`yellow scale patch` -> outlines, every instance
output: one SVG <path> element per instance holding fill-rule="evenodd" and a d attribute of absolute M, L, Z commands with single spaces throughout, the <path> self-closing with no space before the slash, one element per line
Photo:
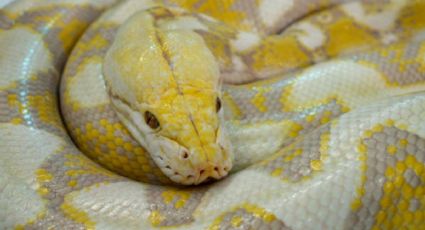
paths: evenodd
<path fill-rule="evenodd" d="M 384 194 L 380 202 L 382 210 L 379 211 L 375 218 L 376 223 L 373 229 L 380 229 L 379 226 L 382 226 L 388 229 L 398 229 L 405 227 L 405 223 L 410 223 L 410 228 L 414 228 L 421 229 L 425 227 L 425 210 L 421 209 L 413 212 L 408 209 L 410 200 L 415 199 L 419 200 L 421 206 L 425 206 L 425 186 L 419 186 L 416 188 L 411 187 L 405 180 L 403 175 L 408 168 L 414 170 L 417 175 L 420 175 L 420 180 L 425 182 L 425 166 L 413 156 L 409 154 L 404 161 L 398 161 L 395 167 L 388 167 L 385 174 L 387 180 L 384 186 Z M 400 197 L 404 198 L 399 203 L 392 202 Z"/>
<path fill-rule="evenodd" d="M 18 100 L 18 96 L 15 94 L 9 94 L 8 97 L 8 103 L 10 108 L 16 107 L 20 107 L 19 111 L 22 111 L 22 107 L 23 107 L 19 101 Z M 23 119 L 20 117 L 16 117 L 11 120 L 11 123 L 16 125 L 21 124 L 23 123 Z"/>
<path fill-rule="evenodd" d="M 243 221 L 242 217 L 238 216 L 236 216 L 232 218 L 231 222 L 232 226 L 236 228 L 240 226 L 241 225 Z"/>
<path fill-rule="evenodd" d="M 312 62 L 313 58 L 310 56 L 315 54 L 315 51 L 310 52 L 299 44 L 297 37 L 288 33 L 283 36 L 272 36 L 265 38 L 260 46 L 256 48 L 251 55 L 253 59 L 253 70 L 260 71 L 268 68 L 273 69 L 277 69 L 283 72 L 304 66 Z M 362 47 L 368 47 L 380 44 L 379 36 L 376 36 L 373 32 L 366 27 L 356 23 L 351 17 L 344 17 L 322 29 L 327 35 L 327 41 L 324 46 L 325 51 L 328 56 L 332 57 L 343 54 Z M 401 21 L 404 28 L 412 28 L 403 31 L 400 36 L 405 37 L 411 37 L 420 29 L 424 27 L 425 23 L 425 18 L 422 13 L 425 8 L 425 3 L 415 3 L 404 9 Z"/>
<path fill-rule="evenodd" d="M 68 61 L 68 63 L 75 63 L 76 60 L 79 59 L 89 51 L 95 49 L 99 49 L 99 50 L 108 46 L 109 45 L 109 41 L 104 38 L 100 33 L 98 33 L 90 39 L 84 42 L 79 42 L 74 49 L 74 53 L 70 57 Z M 108 24 L 102 23 L 104 24 L 97 24 L 90 29 L 93 31 L 95 31 L 100 28 L 108 29 L 113 28 L 116 26 L 113 24 Z M 78 67 L 78 69 L 82 69 L 83 66 L 84 68 L 84 61 Z M 100 59 L 102 58 L 100 57 L 96 57 Z"/>
<path fill-rule="evenodd" d="M 14 230 L 23 230 L 27 229 L 26 226 L 28 226 L 32 225 L 38 220 L 45 218 L 46 214 L 46 210 L 41 211 L 38 215 L 37 213 L 37 216 L 32 219 L 25 224 L 23 225 L 19 225 L 15 226 Z"/>
<path fill-rule="evenodd" d="M 261 87 L 256 90 L 257 92 L 251 100 L 251 103 L 261 112 L 267 112 L 268 109 L 265 103 L 267 99 L 264 95 L 264 93 L 271 91 L 271 88 L 267 88 Z"/>
<path fill-rule="evenodd" d="M 148 155 L 142 147 L 125 141 L 121 138 L 114 135 L 118 131 L 128 136 L 130 135 L 126 129 L 119 123 L 111 124 L 107 119 L 101 119 L 98 124 L 107 132 L 102 133 L 91 123 L 87 123 L 85 127 L 86 132 L 82 132 L 81 128 L 75 128 L 74 132 L 77 143 L 81 143 L 81 150 L 97 160 L 104 165 L 112 169 L 118 169 L 127 176 L 142 181 L 148 181 L 147 174 L 153 174 L 162 181 L 168 181 L 158 168 L 151 167 L 149 163 Z M 122 155 L 118 153 L 119 147 L 135 155 L 134 159 L 130 159 L 126 156 Z M 103 152 L 100 146 L 102 145 L 106 145 L 108 150 L 107 152 Z M 91 147 L 90 142 L 95 143 L 95 148 Z"/>
<path fill-rule="evenodd" d="M 108 171 L 104 170 L 93 164 L 87 164 L 88 160 L 83 156 L 79 155 L 68 154 L 64 156 L 69 160 L 63 164 L 69 167 L 74 167 L 85 168 L 78 170 L 70 170 L 66 172 L 67 175 L 72 177 L 81 175 L 86 174 L 101 174 L 105 176 L 115 177 L 115 175 Z M 73 197 L 72 195 L 68 195 L 60 207 L 65 214 L 71 219 L 78 223 L 80 223 L 84 225 L 86 229 L 94 229 L 95 223 L 89 219 L 88 215 L 84 212 L 79 210 L 71 205 Z M 42 168 L 39 168 L 36 172 L 37 183 L 40 184 L 36 191 L 42 196 L 48 195 L 49 190 L 42 185 L 49 182 L 53 179 L 54 175 Z M 38 214 L 37 217 L 25 224 L 30 225 L 36 222 L 36 220 L 44 218 L 46 214 L 46 210 L 44 210 Z M 74 187 L 78 184 L 76 180 L 70 180 L 67 186 Z M 15 229 L 24 229 L 24 226 L 19 225 Z"/>
<path fill-rule="evenodd" d="M 56 103 L 54 96 L 50 93 L 45 93 L 44 95 L 30 96 L 26 97 L 28 101 L 27 108 L 34 108 L 38 111 L 38 115 L 41 121 L 45 122 L 44 123 L 56 125 L 60 124 L 60 121 L 58 120 L 57 111 L 53 105 L 57 104 Z"/>
<path fill-rule="evenodd" d="M 171 189 L 173 190 L 168 190 L 163 192 L 162 195 L 162 197 L 165 203 L 168 204 L 172 202 L 173 200 L 177 199 L 174 206 L 177 209 L 184 207 L 191 195 L 191 193 L 186 191 L 181 190 L 177 190 Z"/>
<path fill-rule="evenodd" d="M 213 223 L 208 229 L 211 230 L 219 230 L 220 226 L 223 221 L 225 216 L 229 213 L 237 211 L 239 209 L 243 209 L 250 214 L 262 220 L 267 223 L 271 223 L 271 222 L 276 220 L 277 219 L 275 215 L 269 212 L 264 209 L 253 204 L 246 203 L 236 207 L 227 212 L 224 213 L 215 219 Z M 241 225 L 243 220 L 242 217 L 236 216 L 232 218 L 231 223 L 233 227 L 238 227 Z"/>
<path fill-rule="evenodd" d="M 295 93 L 294 90 L 294 84 L 296 84 L 298 79 L 294 79 L 290 84 L 286 86 L 282 92 L 279 100 L 282 106 L 282 111 L 285 112 L 291 112 L 304 111 L 317 106 L 328 104 L 334 101 L 339 105 L 341 106 L 341 109 L 343 113 L 350 111 L 350 109 L 342 99 L 337 96 L 339 95 L 329 95 L 325 98 L 318 98 L 315 100 L 308 103 L 298 104 L 291 102 L 291 95 Z M 323 119 L 322 124 L 326 123 L 330 120 L 328 119 L 331 114 L 325 112 L 324 115 L 325 118 L 321 118 Z M 327 116 L 328 118 L 325 117 Z"/>
<path fill-rule="evenodd" d="M 320 159 L 314 159 L 310 161 L 310 167 L 313 171 L 312 175 L 303 177 L 302 180 L 311 179 L 315 172 L 321 171 L 323 168 L 323 162 L 328 156 L 329 145 L 330 137 L 330 133 L 326 132 L 321 135 L 320 140 Z M 282 160 L 285 163 L 291 162 L 294 158 L 299 156 L 303 154 L 303 150 L 299 148 L 294 149 L 294 145 L 293 144 L 280 151 L 267 160 L 262 162 L 261 165 L 267 165 L 268 162 L 275 160 L 279 157 L 284 156 Z M 271 172 L 271 176 L 276 177 L 280 177 L 285 168 L 280 167 L 275 169 Z M 288 181 L 287 178 L 283 178 L 282 181 Z"/>
<path fill-rule="evenodd" d="M 155 210 L 156 211 L 152 211 L 149 217 L 149 220 L 153 226 L 159 226 L 166 217 L 162 215 L 159 211 Z"/>
<path fill-rule="evenodd" d="M 237 103 L 235 102 L 231 96 L 231 95 L 226 92 L 224 92 L 223 95 L 223 101 L 226 105 L 227 112 L 230 112 L 232 119 L 239 120 L 242 118 L 242 114 L 243 115 L 241 110 Z"/>
<path fill-rule="evenodd" d="M 109 171 L 102 168 L 88 160 L 84 155 L 67 154 L 63 156 L 68 160 L 63 164 L 66 166 L 74 168 L 81 168 L 78 170 L 68 170 L 66 173 L 67 175 L 72 177 L 76 177 L 87 174 L 93 174 L 100 175 L 108 177 L 115 177 L 117 176 L 113 173 Z"/>
<path fill-rule="evenodd" d="M 352 19 L 348 18 L 343 18 L 338 21 L 330 25 L 326 30 L 328 34 L 328 41 L 325 46 L 326 52 L 331 56 L 335 56 L 353 50 L 357 49 L 363 46 L 371 46 L 379 44 L 379 40 L 375 37 L 373 33 L 365 28 L 363 28 L 359 25 L 354 23 Z"/>
<path fill-rule="evenodd" d="M 421 43 L 420 47 L 419 48 L 417 56 L 415 58 L 415 64 L 419 65 L 418 70 L 419 71 L 423 74 L 425 73 L 425 64 L 424 60 L 425 54 L 425 43 Z"/>
<path fill-rule="evenodd" d="M 425 166 L 412 155 L 407 155 L 405 161 L 398 161 L 394 167 L 388 167 L 385 172 L 386 181 L 383 187 L 384 192 L 380 202 L 381 209 L 375 217 L 375 224 L 372 229 L 377 230 L 382 228 L 389 229 L 400 229 L 404 228 L 409 229 L 421 229 L 425 228 L 425 210 L 421 208 L 415 211 L 414 212 L 409 210 L 409 201 L 416 198 L 420 203 L 420 207 L 425 207 L 425 186 L 421 185 L 415 188 L 409 185 L 405 179 L 404 175 L 407 169 L 411 169 L 419 176 L 421 181 L 425 181 Z M 359 210 L 363 205 L 361 199 L 366 193 L 364 186 L 367 180 L 366 175 L 367 166 L 366 163 L 368 150 L 365 144 L 361 143 L 358 148 L 360 155 L 359 157 L 362 162 L 362 184 L 357 190 L 357 198 L 351 205 L 353 211 Z M 375 133 L 383 132 L 384 126 L 379 124 L 364 133 L 364 138 L 369 138 Z M 387 150 L 388 154 L 394 154 L 393 146 L 390 146 Z M 394 126 L 394 120 L 391 120 L 386 121 L 386 125 L 390 126 Z M 407 145 L 408 141 L 402 138 L 401 142 Z M 403 199 L 397 203 L 392 201 L 397 200 L 401 197 Z M 411 225 L 406 226 L 406 222 Z M 403 130 L 403 127 L 397 127 Z"/>
<path fill-rule="evenodd" d="M 232 7 L 236 0 L 229 0 L 218 2 L 215 0 L 208 0 L 200 2 L 199 0 L 171 0 L 171 2 L 175 3 L 180 6 L 189 10 L 209 15 L 234 27 L 240 29 L 250 29 L 248 24 L 245 22 L 246 16 L 245 12 L 235 11 Z"/>
<path fill-rule="evenodd" d="M 110 177 L 116 177 L 116 175 L 111 172 L 104 169 L 95 164 L 91 164 L 91 163 L 86 157 L 82 155 L 66 154 L 65 157 L 67 160 L 64 165 L 71 168 L 80 168 L 78 169 L 73 169 L 66 171 L 66 175 L 74 178 L 69 181 L 67 185 L 70 187 L 74 187 L 78 185 L 77 180 L 79 176 L 88 174 L 99 175 Z M 78 209 L 72 205 L 72 201 L 78 192 L 76 193 L 72 193 L 65 196 L 64 201 L 60 206 L 61 210 L 65 213 L 67 217 L 76 222 L 84 225 L 86 229 L 95 229 L 95 222 L 90 219 L 87 213 Z M 51 179 L 45 170 L 41 170 L 39 173 L 42 180 Z M 86 187 L 81 191 L 86 191 L 90 188 Z M 94 186 L 98 186 L 101 184 L 99 183 L 92 185 Z"/>
<path fill-rule="evenodd" d="M 406 55 L 405 51 L 406 47 L 409 43 L 402 42 L 404 43 L 399 43 L 379 50 L 379 54 L 383 57 L 389 58 L 391 54 L 390 64 L 398 67 L 398 72 L 405 73 L 408 71 L 408 67 L 414 64 L 418 66 L 417 70 L 421 73 L 425 73 L 425 64 L 423 60 L 425 53 L 425 43 L 421 43 L 416 56 L 411 58 L 406 58 L 405 55 Z M 379 68 L 376 63 L 368 62 L 362 60 L 358 63 L 360 63 L 373 68 L 379 71 Z M 387 86 L 391 86 L 402 87 L 398 82 L 390 82 L 386 76 L 384 79 Z M 383 75 L 385 73 L 380 73 Z"/>
<path fill-rule="evenodd" d="M 36 173 L 36 179 L 39 187 L 37 188 L 37 192 L 40 196 L 44 196 L 48 194 L 49 192 L 47 188 L 42 186 L 43 182 L 44 183 L 50 182 L 53 178 L 53 175 L 48 172 L 47 170 L 41 168 L 36 170 L 35 175 Z M 23 225 L 20 224 L 15 226 L 14 230 L 22 230 L 26 229 L 26 226 L 28 226 L 32 225 L 38 220 L 45 218 L 47 209 L 45 208 L 41 211 L 34 217 L 28 221 Z M 44 204 L 48 202 L 45 200 L 43 200 Z"/>
<path fill-rule="evenodd" d="M 81 211 L 76 208 L 70 203 L 72 203 L 73 195 L 69 195 L 65 197 L 64 201 L 60 207 L 63 212 L 72 220 L 85 226 L 85 229 L 95 229 L 95 222 L 94 222 L 89 218 L 88 214 L 83 211 Z"/>
<path fill-rule="evenodd" d="M 229 38 L 235 38 L 235 31 L 230 31 L 223 26 L 220 28 L 218 28 L 218 25 L 210 29 L 209 33 L 203 32 L 205 33 L 200 34 L 203 38 L 206 44 L 213 54 L 213 55 L 217 60 L 220 64 L 224 64 L 225 68 L 231 67 L 233 63 L 229 54 L 230 50 L 228 50 L 230 46 L 229 42 Z"/>
<path fill-rule="evenodd" d="M 320 138 L 320 155 L 319 159 L 311 160 L 310 162 L 310 166 L 313 171 L 313 175 L 316 172 L 321 171 L 323 168 L 323 161 L 328 157 L 329 149 L 330 136 L 330 132 L 325 132 L 327 133 L 322 134 Z M 307 177 L 305 177 L 302 179 L 310 178 L 313 176 L 311 175 Z"/>
<path fill-rule="evenodd" d="M 281 103 L 283 112 L 291 112 L 304 111 L 308 109 L 322 105 L 328 104 L 333 101 L 336 101 L 337 104 L 341 106 L 341 113 L 345 113 L 351 110 L 341 99 L 334 95 L 330 95 L 326 98 L 317 100 L 313 102 L 309 103 L 305 103 L 301 105 L 292 103 L 290 99 L 291 94 L 293 94 L 293 86 L 297 80 L 295 79 L 288 85 L 283 89 L 279 101 Z M 297 137 L 299 133 L 303 128 L 300 124 L 294 123 L 295 124 L 291 127 L 290 136 L 294 138 Z M 320 122 L 324 124 L 328 123 L 331 119 L 332 113 L 329 111 L 325 111 L 322 115 Z M 313 122 L 316 114 L 311 114 L 305 117 L 305 122 Z"/>
<path fill-rule="evenodd" d="M 184 207 L 191 196 L 191 193 L 183 190 L 180 190 L 171 188 L 171 189 L 162 192 L 161 196 L 163 200 L 164 203 L 168 205 L 172 202 L 174 201 L 174 207 L 175 209 L 179 209 Z M 154 210 L 150 213 L 149 218 L 149 220 L 153 227 L 154 226 L 160 226 L 160 224 L 167 218 L 158 210 Z"/>
<path fill-rule="evenodd" d="M 410 28 L 412 29 L 403 30 L 403 32 L 408 34 L 406 35 L 410 36 L 413 35 L 414 32 L 423 29 L 425 26 L 425 19 L 424 15 L 425 9 L 425 2 L 421 1 L 414 1 L 414 3 L 409 5 L 403 9 L 400 15 L 400 26 L 403 28 Z"/>
<path fill-rule="evenodd" d="M 289 131 L 289 137 L 294 138 L 298 137 L 300 132 L 301 131 L 305 128 L 303 126 L 299 124 L 294 122 L 294 124 L 293 122 L 291 126 L 290 124 Z"/>
<path fill-rule="evenodd" d="M 403 43 L 400 45 L 395 45 L 382 50 L 380 53 L 383 57 L 386 57 L 390 55 L 390 54 L 394 56 L 391 59 L 391 64 L 392 64 L 398 67 L 398 71 L 402 73 L 405 73 L 408 69 L 409 65 L 416 64 L 419 66 L 418 70 L 422 73 L 424 73 L 425 71 L 424 57 L 425 53 L 425 43 L 422 42 L 419 48 L 416 56 L 412 58 L 406 58 L 405 55 L 405 47 L 409 44 L 407 43 Z M 394 84 L 398 86 L 398 84 L 394 83 L 391 84 L 394 85 Z M 390 86 L 391 83 L 387 81 Z"/>
<path fill-rule="evenodd" d="M 76 40 L 85 30 L 88 27 L 89 23 L 81 20 L 77 17 L 72 17 L 71 21 L 65 23 L 63 20 L 54 20 L 54 26 L 61 28 L 58 37 L 61 42 L 62 46 L 64 49 L 66 54 L 69 54 Z M 62 14 L 60 10 L 55 16 L 39 14 L 34 18 L 34 22 L 38 22 L 44 25 L 50 25 L 52 21 L 52 17 L 61 18 Z M 71 9 L 76 6 L 62 4 L 61 7 Z M 46 7 L 46 9 L 50 9 L 53 7 Z"/>
<path fill-rule="evenodd" d="M 66 52 L 69 53 L 72 48 L 75 41 L 75 38 L 80 36 L 81 32 L 83 32 L 88 25 L 88 23 L 87 22 L 79 21 L 77 17 L 73 17 L 73 20 L 65 25 L 61 25 L 61 30 L 59 34 L 59 38 L 62 42 L 62 44 Z"/>
<path fill-rule="evenodd" d="M 46 170 L 41 168 L 36 171 L 36 175 L 37 181 L 40 185 L 40 186 L 37 190 L 38 193 L 42 196 L 47 195 L 49 192 L 47 188 L 41 185 L 49 182 L 53 179 L 53 175 Z"/>
<path fill-rule="evenodd" d="M 253 63 L 252 65 L 253 69 L 259 72 L 263 70 L 266 72 L 272 71 L 271 72 L 279 71 L 277 72 L 284 72 L 307 65 L 311 62 L 308 52 L 303 50 L 298 41 L 296 36 L 271 36 L 264 39 L 260 44 L 250 55 L 253 59 Z"/>
<path fill-rule="evenodd" d="M 20 114 L 27 114 L 30 108 L 34 108 L 38 113 L 38 117 L 43 123 L 48 124 L 59 127 L 61 127 L 61 121 L 58 119 L 56 107 L 55 108 L 56 102 L 52 94 L 47 92 L 40 95 L 34 95 L 36 96 L 29 95 L 24 98 L 25 103 L 23 103 L 19 100 L 19 96 L 15 94 L 8 95 L 8 103 L 10 107 L 17 107 Z M 23 118 L 17 117 L 12 120 L 12 123 L 16 124 L 20 124 L 23 122 Z"/>

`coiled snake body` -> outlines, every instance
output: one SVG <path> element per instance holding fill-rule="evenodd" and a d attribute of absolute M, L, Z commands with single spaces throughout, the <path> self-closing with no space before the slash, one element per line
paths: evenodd
<path fill-rule="evenodd" d="M 13 2 L 0 11 L 0 227 L 6 229 L 147 229 L 164 227 L 185 229 L 425 229 L 425 20 L 425 1 L 272 1 L 183 1 L 165 0 L 160 3 L 148 1 L 81 0 L 77 1 L 22 0 Z M 174 95 L 172 90 L 156 91 L 166 80 L 158 78 L 168 67 L 181 92 Z M 147 107 L 132 107 L 131 94 L 168 101 L 156 107 L 148 103 Z M 197 184 L 211 178 L 219 179 L 229 172 L 231 164 L 234 170 L 222 180 L 198 186 L 183 187 L 175 184 Z M 141 81 L 127 80 L 135 73 L 145 76 Z M 158 154 L 155 149 L 172 149 L 173 154 Z M 93 22 L 104 10 L 110 8 L 97 21 Z M 224 84 L 220 90 L 220 81 L 239 84 Z M 145 31 L 156 31 L 157 38 Z M 165 116 L 169 104 L 172 112 Z M 186 107 L 180 114 L 180 103 Z"/>

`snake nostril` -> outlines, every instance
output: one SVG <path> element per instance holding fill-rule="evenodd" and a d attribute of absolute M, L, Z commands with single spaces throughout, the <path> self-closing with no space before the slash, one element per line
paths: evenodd
<path fill-rule="evenodd" d="M 218 172 L 219 171 L 218 167 L 214 167 L 214 170 Z"/>
<path fill-rule="evenodd" d="M 185 159 L 187 159 L 189 156 L 188 152 L 186 151 L 184 151 L 182 157 Z"/>
<path fill-rule="evenodd" d="M 205 171 L 203 168 L 201 171 L 200 169 L 200 174 L 202 175 Z"/>

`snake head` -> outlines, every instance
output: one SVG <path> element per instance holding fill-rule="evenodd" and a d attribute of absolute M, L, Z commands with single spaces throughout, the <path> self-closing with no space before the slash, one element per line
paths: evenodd
<path fill-rule="evenodd" d="M 121 26 L 112 45 L 106 54 L 103 66 L 103 73 L 113 107 L 119 118 L 138 142 L 148 151 L 160 169 L 173 181 L 182 184 L 198 184 L 210 178 L 219 179 L 227 175 L 232 166 L 233 155 L 222 124 L 223 114 L 221 106 L 219 72 L 218 64 L 200 35 L 188 30 L 162 29 L 155 25 L 155 18 L 147 11 L 133 16 Z"/>

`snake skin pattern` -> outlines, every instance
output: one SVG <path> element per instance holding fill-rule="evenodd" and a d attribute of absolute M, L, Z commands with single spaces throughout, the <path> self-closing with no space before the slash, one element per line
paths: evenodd
<path fill-rule="evenodd" d="M 364 1 L 318 0 L 228 0 L 219 2 L 211 0 L 116 1 L 112 0 L 16 0 L 0 10 L 0 229 L 149 229 L 165 227 L 172 229 L 425 229 L 425 13 L 425 1 L 395 0 Z M 225 124 L 235 157 L 233 173 L 220 181 L 192 187 L 183 187 L 173 184 L 154 163 L 150 156 L 132 137 L 120 122 L 111 108 L 101 77 L 102 60 L 120 25 L 135 12 L 159 5 L 177 6 L 211 16 L 183 15 L 185 23 L 203 38 L 217 59 L 226 84 L 223 88 L 223 105 L 226 119 Z"/>

